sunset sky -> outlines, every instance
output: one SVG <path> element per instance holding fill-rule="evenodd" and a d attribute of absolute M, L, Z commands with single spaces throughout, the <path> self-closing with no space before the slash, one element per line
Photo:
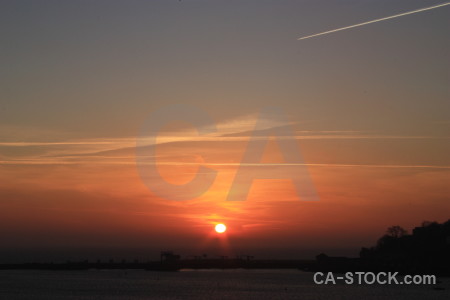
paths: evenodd
<path fill-rule="evenodd" d="M 0 5 L 0 245 L 1 262 L 14 253 L 25 253 L 34 260 L 33 252 L 61 249 L 62 257 L 96 248 L 107 257 L 115 249 L 136 249 L 151 256 L 164 249 L 171 249 L 183 255 L 238 253 L 267 257 L 308 258 L 325 251 L 331 254 L 357 255 L 360 246 L 372 246 L 390 225 L 400 225 L 410 230 L 425 220 L 443 222 L 450 218 L 450 98 L 449 83 L 450 41 L 449 6 L 439 8 L 304 40 L 296 40 L 301 37 L 443 3 L 431 0 L 385 0 L 225 1 L 207 0 L 101 1 L 4 1 Z M 211 188 L 203 195 L 187 201 L 175 201 L 156 195 L 140 177 L 136 163 L 136 145 L 145 122 L 159 110 L 176 104 L 184 104 L 206 112 L 218 129 L 215 133 L 202 136 L 185 120 L 169 120 L 153 145 L 161 176 L 171 184 L 184 184 L 192 180 L 200 165 L 217 170 L 217 176 Z M 284 167 L 279 147 L 273 138 L 265 150 L 262 161 L 273 165 L 246 165 L 241 169 L 249 174 L 272 174 L 286 179 L 255 179 L 246 201 L 226 201 L 227 196 L 261 111 L 265 106 L 277 106 L 287 114 L 288 122 L 268 118 L 260 135 L 269 137 L 272 128 L 290 127 L 319 200 L 303 201 L 297 194 L 290 179 L 298 171 Z M 228 229 L 223 235 L 213 231 L 216 223 L 225 223 Z"/>

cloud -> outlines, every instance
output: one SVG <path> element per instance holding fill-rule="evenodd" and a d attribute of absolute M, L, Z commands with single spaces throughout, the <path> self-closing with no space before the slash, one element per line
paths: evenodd
<path fill-rule="evenodd" d="M 121 165 L 126 164 L 135 165 L 135 138 L 120 138 L 113 139 L 84 140 L 61 142 L 46 142 L 0 143 L 0 164 L 7 165 L 28 165 L 64 164 Z M 159 145 L 165 145 L 171 149 L 167 152 L 158 154 L 158 165 L 187 165 L 199 164 L 195 161 L 191 162 L 195 155 L 187 154 L 200 148 L 202 153 L 206 150 L 209 156 L 213 155 L 218 158 L 218 156 L 238 151 L 231 146 L 236 142 L 244 144 L 249 141 L 249 135 L 236 133 L 237 136 L 202 136 L 171 138 L 171 141 L 160 141 Z M 448 140 L 450 137 L 416 136 L 380 135 L 370 134 L 360 134 L 351 132 L 344 134 L 338 131 L 334 133 L 329 133 L 309 131 L 293 137 L 279 137 L 284 139 L 311 140 Z M 438 168 L 439 166 L 417 164 L 406 166 L 399 165 L 341 164 L 317 164 L 305 164 L 309 166 L 368 167 L 390 167 Z M 237 162 L 222 162 L 214 158 L 215 162 L 208 161 L 210 166 L 238 166 Z M 255 139 L 264 140 L 269 139 L 271 135 L 254 137 Z M 155 157 L 148 157 L 150 163 Z M 149 145 L 148 148 L 156 145 Z"/>

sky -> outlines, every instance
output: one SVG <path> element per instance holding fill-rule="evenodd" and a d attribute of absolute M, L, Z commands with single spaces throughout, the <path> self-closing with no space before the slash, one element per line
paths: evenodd
<path fill-rule="evenodd" d="M 89 249 L 98 249 L 95 255 L 106 256 L 121 248 L 121 256 L 139 249 L 141 255 L 157 255 L 160 250 L 171 249 L 184 255 L 242 253 L 263 257 L 309 258 L 321 252 L 356 256 L 360 247 L 373 245 L 390 225 L 400 225 L 410 230 L 425 220 L 443 222 L 450 217 L 450 180 L 449 21 L 450 5 L 304 40 L 298 38 L 444 3 L 430 0 L 260 1 L 171 0 L 139 1 L 4 1 L 0 3 L 0 204 L 0 251 L 6 260 L 18 253 L 29 259 L 40 260 L 38 253 L 59 252 L 60 257 L 87 255 Z M 159 174 L 170 184 L 183 185 L 192 180 L 201 166 L 215 170 L 217 175 L 209 189 L 197 197 L 181 201 L 166 199 L 147 186 L 156 178 L 141 178 L 136 157 L 136 144 L 152 136 L 156 141 L 141 148 L 157 161 Z M 267 115 L 258 134 L 269 141 L 261 161 L 273 165 L 244 165 L 242 161 L 264 107 L 279 107 L 286 115 L 285 119 Z M 160 112 L 180 104 L 201 111 L 211 119 L 201 126 L 216 126 L 216 132 L 203 135 L 182 114 L 172 119 L 160 117 Z M 300 165 L 285 167 L 279 144 L 271 134 L 275 128 L 290 128 L 294 135 L 288 138 L 296 144 L 304 162 Z M 241 170 L 244 178 L 275 177 L 254 180 L 245 201 L 226 201 L 234 179 Z M 305 201 L 295 190 L 292 178 L 306 170 L 319 201 Z M 143 132 L 146 122 L 154 119 L 167 122 L 157 134 Z M 223 235 L 213 231 L 216 223 L 225 223 L 229 229 Z"/>

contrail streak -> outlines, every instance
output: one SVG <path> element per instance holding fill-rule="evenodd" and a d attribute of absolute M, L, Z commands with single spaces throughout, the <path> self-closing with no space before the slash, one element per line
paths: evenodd
<path fill-rule="evenodd" d="M 377 22 L 386 20 L 403 16 L 420 12 L 437 8 L 442 7 L 448 5 L 450 5 L 450 1 L 445 3 L 420 9 L 399 14 L 378 19 L 373 20 L 349 26 L 336 29 L 316 34 L 303 37 L 297 39 L 297 40 L 301 40 L 310 38 L 335 32 L 348 29 L 365 25 Z"/>

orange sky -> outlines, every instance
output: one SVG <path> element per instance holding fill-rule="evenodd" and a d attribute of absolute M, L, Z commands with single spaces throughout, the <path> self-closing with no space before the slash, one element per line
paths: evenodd
<path fill-rule="evenodd" d="M 443 222 L 450 217 L 450 170 L 449 31 L 447 6 L 299 41 L 298 37 L 310 35 L 423 8 L 423 0 L 371 1 L 181 1 L 50 1 L 44 5 L 25 0 L 0 3 L 0 183 L 0 260 L 5 250 L 13 254 L 21 250 L 34 254 L 36 249 L 120 248 L 137 249 L 157 254 L 162 249 L 171 249 L 182 254 L 219 254 L 225 250 L 261 256 L 288 257 L 311 257 L 321 252 L 356 255 L 360 246 L 373 246 L 389 225 L 400 225 L 410 230 L 425 220 Z M 200 165 L 217 170 L 217 178 L 206 193 L 194 199 L 179 201 L 164 199 L 148 188 L 139 175 L 136 163 L 136 144 L 142 137 L 139 132 L 149 118 L 158 118 L 158 110 L 182 104 L 202 110 L 212 120 L 201 125 L 217 126 L 216 132 L 201 136 L 183 116 L 167 121 L 155 144 L 140 148 L 145 151 L 154 149 L 161 175 L 171 184 L 184 184 L 194 177 Z M 266 139 L 275 128 L 292 128 L 293 136 L 286 138 L 297 145 L 305 163 L 286 167 L 276 142 L 269 143 L 261 162 L 274 165 L 240 165 L 261 110 L 268 106 L 277 107 L 286 113 L 286 120 L 267 115 L 259 134 Z M 307 169 L 320 201 L 309 202 L 298 198 L 290 179 L 255 180 L 246 201 L 237 202 L 225 201 L 239 167 L 246 176 L 263 174 L 289 178 L 298 175 L 298 168 Z M 218 221 L 228 225 L 227 233 L 218 237 L 213 228 Z M 440 0 L 428 0 L 426 6 L 438 5 Z"/>
<path fill-rule="evenodd" d="M 450 205 L 448 201 L 450 172 L 448 167 L 432 167 L 437 157 L 427 156 L 420 161 L 414 160 L 419 154 L 436 152 L 435 140 L 380 137 L 354 133 L 306 133 L 298 144 L 319 197 L 317 202 L 300 201 L 290 179 L 273 179 L 255 180 L 246 201 L 238 202 L 225 201 L 249 138 L 238 141 L 221 140 L 215 137 L 208 141 L 193 142 L 194 133 L 181 132 L 179 137 L 185 141 L 157 144 L 159 168 L 162 178 L 173 184 L 183 184 L 190 181 L 201 164 L 217 170 L 219 174 L 210 190 L 196 199 L 181 201 L 160 198 L 144 185 L 136 170 L 133 147 L 89 153 L 75 153 L 81 145 L 94 148 L 99 146 L 80 143 L 75 145 L 46 145 L 47 159 L 35 158 L 29 155 L 4 163 L 1 167 L 1 203 L 0 234 L 6 247 L 111 247 L 188 249 L 191 253 L 230 251 L 250 252 L 260 248 L 293 249 L 301 254 L 304 249 L 347 249 L 347 253 L 356 254 L 359 247 L 372 245 L 388 226 L 398 224 L 410 230 L 424 220 L 446 221 Z M 290 177 L 295 168 L 276 165 L 272 166 L 246 166 L 243 171 L 265 172 Z M 272 138 L 265 150 L 262 163 L 283 163 L 277 142 Z M 217 236 L 212 227 L 219 222 L 226 224 L 228 229 L 224 236 Z M 386 155 L 393 147 L 410 151 L 404 155 Z M 24 150 L 30 146 L 19 146 Z"/>

